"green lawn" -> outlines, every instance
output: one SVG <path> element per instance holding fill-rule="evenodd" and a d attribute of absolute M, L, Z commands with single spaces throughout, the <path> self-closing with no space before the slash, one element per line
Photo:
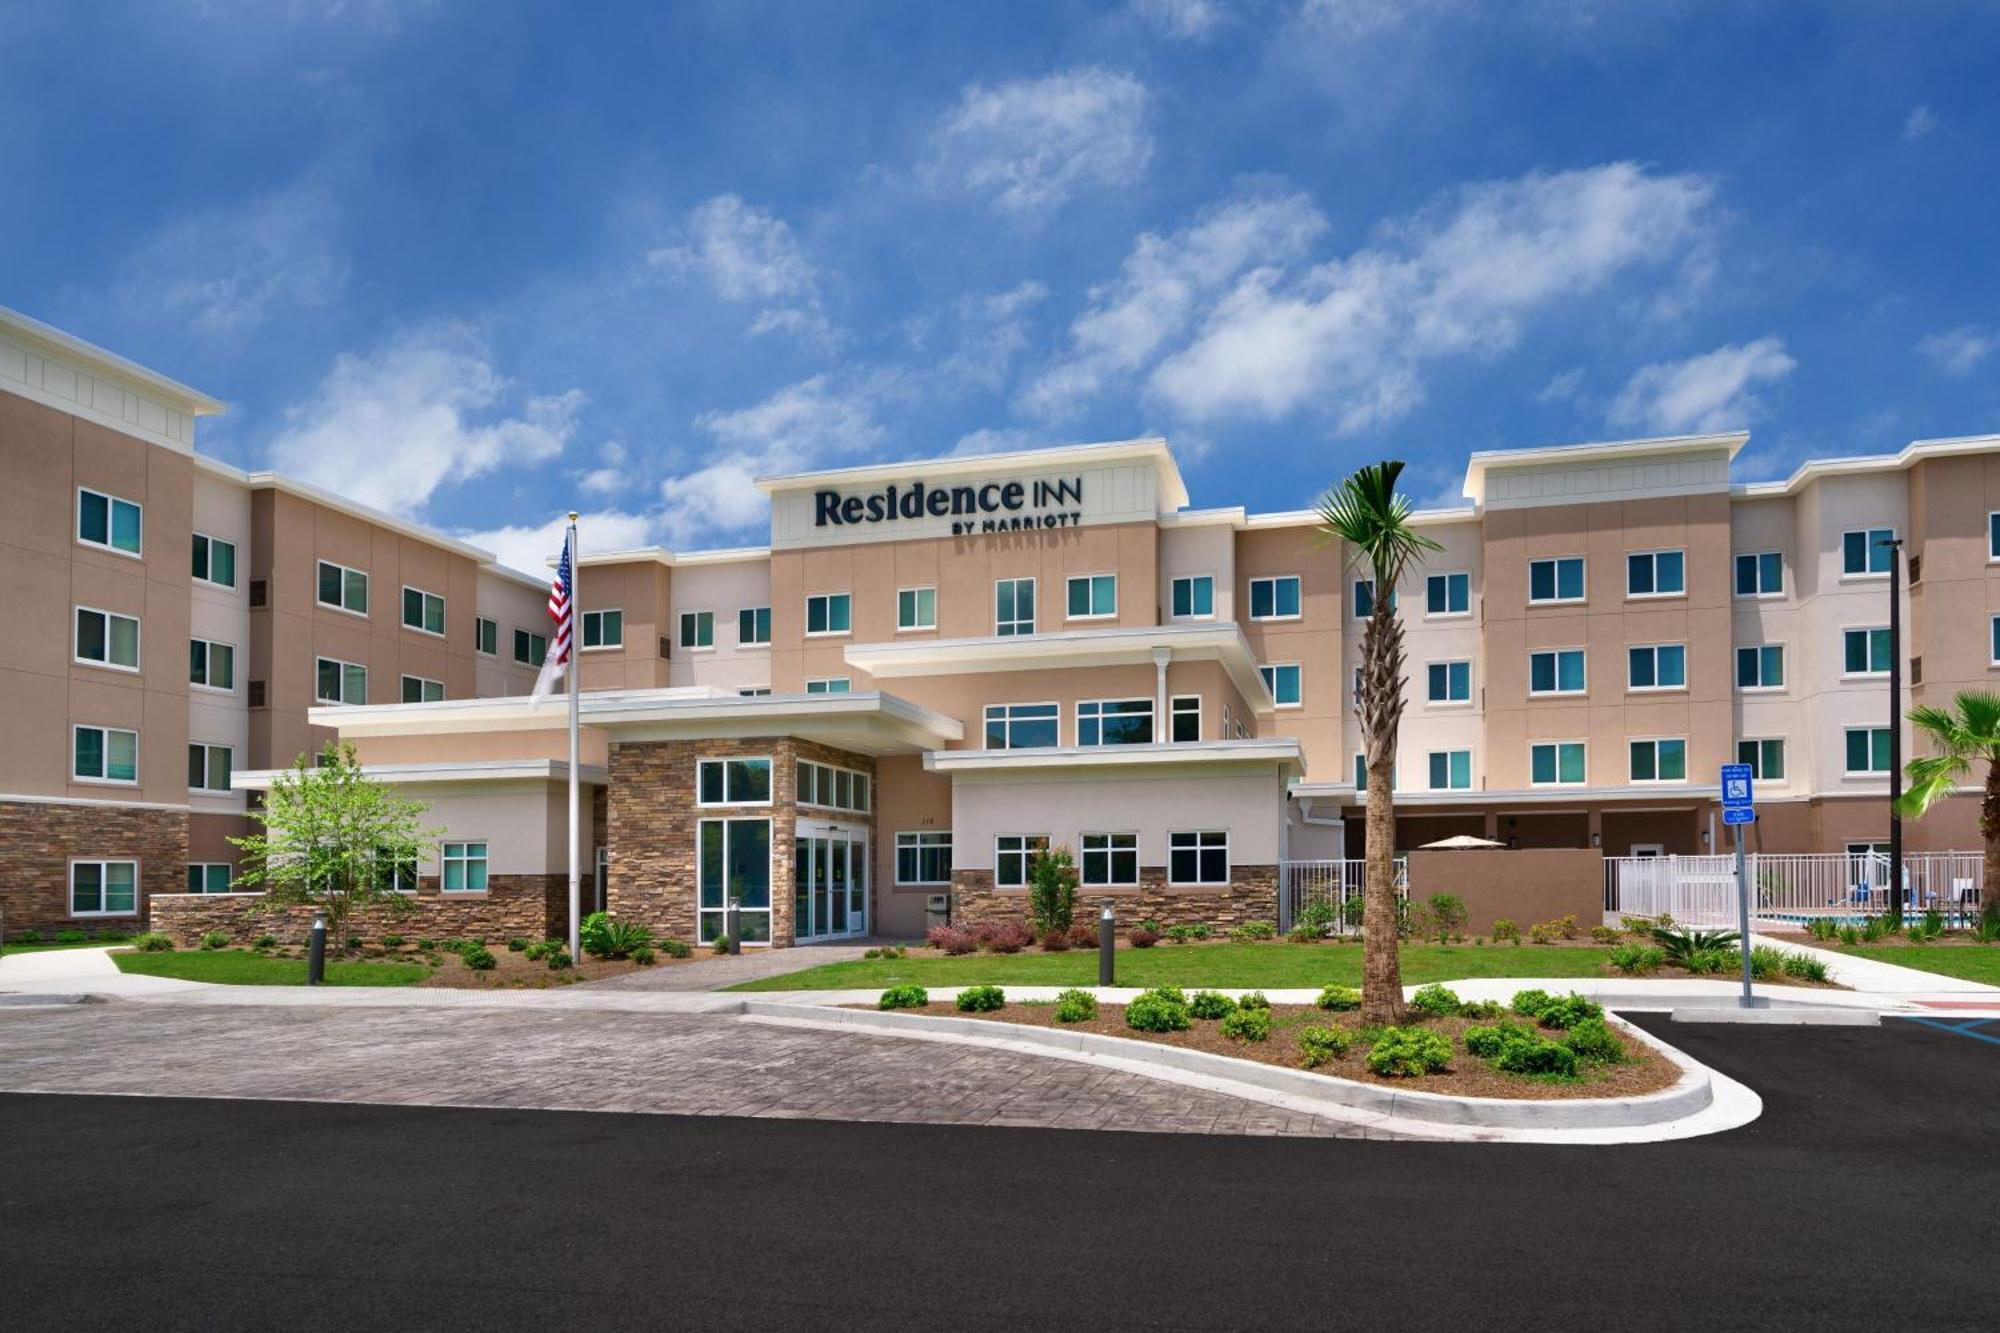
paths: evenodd
<path fill-rule="evenodd" d="M 1363 953 L 1359 944 L 1304 945 L 1276 942 L 1152 947 L 1145 950 L 1121 949 L 1117 956 L 1117 983 L 1132 986 L 1160 985 L 1283 988 L 1318 987 L 1334 983 L 1359 986 Z M 1097 982 L 1097 952 L 943 955 L 919 948 L 904 958 L 841 962 L 742 984 L 732 990 L 873 989 L 908 982 L 940 986 L 991 984 L 1091 986 Z M 1609 948 L 1405 944 L 1400 953 L 1405 984 L 1479 977 L 1580 977 L 1601 975 L 1609 957 Z"/>
<path fill-rule="evenodd" d="M 110 955 L 121 972 L 219 984 L 264 985 L 304 985 L 307 981 L 305 960 L 270 958 L 242 950 L 216 950 L 154 953 L 120 952 Z M 406 986 L 427 978 L 433 969 L 418 964 L 328 961 L 325 982 L 333 986 Z"/>
<path fill-rule="evenodd" d="M 33 943 L 9 941 L 0 952 L 7 954 L 33 953 L 90 948 L 121 947 L 129 941 L 89 939 L 84 941 L 58 943 L 49 940 Z"/>
<path fill-rule="evenodd" d="M 1876 944 L 1836 948 L 1835 952 L 1937 974 L 2000 986 L 2000 947 L 1975 945 L 1957 946 Z"/>

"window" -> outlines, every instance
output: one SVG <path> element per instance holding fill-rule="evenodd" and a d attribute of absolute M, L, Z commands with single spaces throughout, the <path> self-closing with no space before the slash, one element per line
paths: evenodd
<path fill-rule="evenodd" d="M 1469 574 L 1461 572 L 1428 575 L 1427 580 L 1426 615 L 1436 617 L 1469 614 Z"/>
<path fill-rule="evenodd" d="M 1213 579 L 1210 575 L 1176 576 L 1171 583 L 1171 616 L 1176 619 L 1206 619 L 1214 616 Z"/>
<path fill-rule="evenodd" d="M 1783 572 L 1780 552 L 1740 553 L 1735 558 L 1735 595 L 1739 597 L 1777 597 L 1783 594 Z"/>
<path fill-rule="evenodd" d="M 401 702 L 406 703 L 422 703 L 443 701 L 446 696 L 443 682 L 431 679 L 403 674 L 401 678 Z"/>
<path fill-rule="evenodd" d="M 135 503 L 79 487 L 77 539 L 82 543 L 137 556 L 141 553 L 142 535 L 142 507 Z"/>
<path fill-rule="evenodd" d="M 771 607 L 750 607 L 739 609 L 739 644 L 744 646 L 767 645 L 771 642 Z"/>
<path fill-rule="evenodd" d="M 361 705 L 367 702 L 367 672 L 365 666 L 320 657 L 316 663 L 315 699 L 325 703 Z"/>
<path fill-rule="evenodd" d="M 772 695 L 772 689 L 768 686 L 752 686 L 739 688 L 738 693 L 740 697 L 766 697 Z"/>
<path fill-rule="evenodd" d="M 1586 779 L 1585 746 L 1583 742 L 1546 742 L 1530 745 L 1530 785 L 1583 785 Z"/>
<path fill-rule="evenodd" d="M 996 635 L 1001 636 L 1032 635 L 1035 631 L 1035 580 L 1031 578 L 1000 579 L 996 583 Z"/>
<path fill-rule="evenodd" d="M 76 613 L 76 660 L 83 662 L 136 671 L 140 664 L 140 622 L 137 618 L 85 607 L 78 607 Z"/>
<path fill-rule="evenodd" d="M 1138 864 L 1137 835 L 1133 833 L 1084 833 L 1081 837 L 1081 884 L 1091 887 L 1136 886 L 1138 882 Z"/>
<path fill-rule="evenodd" d="M 1222 885 L 1229 883 L 1228 834 L 1222 831 L 1176 831 L 1169 834 L 1169 883 L 1177 885 Z"/>
<path fill-rule="evenodd" d="M 1077 703 L 1077 743 L 1081 746 L 1148 744 L 1153 741 L 1153 699 L 1128 699 L 1124 700 L 1085 700 Z"/>
<path fill-rule="evenodd" d="M 1534 560 L 1529 563 L 1529 603 L 1581 602 L 1584 598 L 1585 562 L 1581 556 Z"/>
<path fill-rule="evenodd" d="M 1630 777 L 1633 782 L 1681 782 L 1686 780 L 1686 740 L 1677 738 L 1639 740 L 1630 742 Z"/>
<path fill-rule="evenodd" d="M 319 604 L 366 616 L 368 610 L 368 590 L 369 576 L 364 572 L 322 560 L 317 564 L 317 599 Z"/>
<path fill-rule="evenodd" d="M 136 893 L 138 862 L 130 860 L 111 861 L 73 861 L 70 868 L 70 912 L 71 916 L 131 915 L 137 912 Z"/>
<path fill-rule="evenodd" d="M 1203 708 L 1201 696 L 1174 696 L 1170 702 L 1171 730 L 1170 738 L 1173 743 L 1188 743 L 1200 741 L 1202 736 L 1202 714 Z"/>
<path fill-rule="evenodd" d="M 582 618 L 582 645 L 583 649 L 614 648 L 622 647 L 622 610 L 616 609 L 583 612 Z M 709 622 L 711 641 L 713 630 L 712 614 Z"/>
<path fill-rule="evenodd" d="M 1847 629 L 1843 631 L 1844 659 L 1843 672 L 1847 675 L 1878 675 L 1888 673 L 1891 665 L 1889 635 L 1887 627 Z"/>
<path fill-rule="evenodd" d="M 1373 580 L 1355 580 L 1352 586 L 1354 612 L 1356 619 L 1367 619 L 1372 615 L 1374 606 Z M 1397 597 L 1392 589 L 1389 605 L 1392 612 L 1397 608 Z"/>
<path fill-rule="evenodd" d="M 1990 618 L 1990 665 L 2000 665 L 2000 616 Z"/>
<path fill-rule="evenodd" d="M 1627 557 L 1627 597 L 1652 597 L 1682 595 L 1685 591 L 1684 570 L 1684 552 L 1680 550 L 1629 553 Z"/>
<path fill-rule="evenodd" d="M 1055 703 L 989 704 L 984 711 L 986 749 L 1044 748 L 1059 745 L 1059 705 Z"/>
<path fill-rule="evenodd" d="M 1466 790 L 1471 788 L 1471 750 L 1432 751 L 1428 756 L 1429 780 L 1431 790 Z"/>
<path fill-rule="evenodd" d="M 546 635 L 517 628 L 514 632 L 513 659 L 518 663 L 539 668 L 544 662 L 548 644 Z"/>
<path fill-rule="evenodd" d="M 441 891 L 446 892 L 485 892 L 488 887 L 488 845 L 485 841 L 472 842 L 443 842 L 441 858 Z"/>
<path fill-rule="evenodd" d="M 2000 511 L 1989 513 L 1988 529 L 1989 545 L 1989 561 L 2000 560 Z"/>
<path fill-rule="evenodd" d="M 1427 665 L 1427 700 L 1433 703 L 1466 703 L 1470 701 L 1470 660 L 1459 661 L 1435 662 Z"/>
<path fill-rule="evenodd" d="M 797 788 L 795 796 L 797 803 L 866 814 L 870 807 L 870 779 L 866 773 L 808 761 L 799 761 L 796 768 Z"/>
<path fill-rule="evenodd" d="M 1355 753 L 1354 758 L 1354 786 L 1357 792 L 1364 792 L 1367 786 L 1367 762 L 1365 753 Z M 1399 764 L 1392 765 L 1390 784 L 1391 790 L 1399 790 Z"/>
<path fill-rule="evenodd" d="M 391 848 L 377 847 L 373 865 L 373 878 L 383 891 L 414 894 L 419 886 L 418 861 L 413 857 L 398 857 Z"/>
<path fill-rule="evenodd" d="M 896 834 L 896 882 L 900 885 L 943 885 L 952 882 L 952 835 L 950 831 L 915 831 Z"/>
<path fill-rule="evenodd" d="M 714 641 L 714 616 L 712 611 L 682 611 L 679 615 L 679 646 L 684 649 L 699 651 L 712 649 Z"/>
<path fill-rule="evenodd" d="M 236 543 L 198 533 L 192 535 L 192 576 L 197 580 L 228 588 L 236 587 L 235 559 L 236 555 Z"/>
<path fill-rule="evenodd" d="M 851 678 L 830 678 L 810 679 L 805 682 L 806 694 L 846 694 L 851 692 Z"/>
<path fill-rule="evenodd" d="M 190 685 L 217 690 L 233 690 L 233 646 L 194 638 L 190 643 Z"/>
<path fill-rule="evenodd" d="M 1108 618 L 1117 615 L 1116 576 L 1107 574 L 1070 577 L 1067 581 L 1067 614 L 1070 619 Z"/>
<path fill-rule="evenodd" d="M 1887 774 L 1890 770 L 1890 731 L 1885 727 L 1845 729 L 1845 770 L 1848 775 Z"/>
<path fill-rule="evenodd" d="M 1785 743 L 1782 738 L 1739 740 L 1737 744 L 1737 762 L 1750 765 L 1754 779 L 1777 782 L 1785 779 Z"/>
<path fill-rule="evenodd" d="M 1530 653 L 1530 668 L 1529 695 L 1580 694 L 1586 689 L 1585 652 L 1581 649 L 1565 649 Z"/>
<path fill-rule="evenodd" d="M 232 866 L 227 863 L 189 863 L 187 867 L 187 892 L 192 894 L 215 893 L 226 893 L 230 891 L 233 875 Z"/>
<path fill-rule="evenodd" d="M 232 747 L 224 745 L 194 742 L 188 745 L 188 786 L 191 791 L 199 791 L 227 793 L 230 789 L 230 777 L 233 759 Z"/>
<path fill-rule="evenodd" d="M 849 633 L 851 629 L 851 596 L 845 593 L 809 595 L 806 605 L 807 635 L 832 635 Z"/>
<path fill-rule="evenodd" d="M 771 802 L 772 761 L 769 757 L 757 758 L 703 759 L 697 763 L 697 803 L 701 805 L 763 805 Z"/>
<path fill-rule="evenodd" d="M 1686 687 L 1686 650 L 1683 644 L 1634 645 L 1628 648 L 1628 689 L 1633 691 L 1678 689 Z"/>
<path fill-rule="evenodd" d="M 445 601 L 443 597 L 415 588 L 406 586 L 403 590 L 402 622 L 405 627 L 440 636 L 444 635 L 446 626 Z"/>
<path fill-rule="evenodd" d="M 707 944 L 723 936 L 729 902 L 734 898 L 741 909 L 740 925 L 743 941 L 770 940 L 771 820 L 767 818 L 701 819 L 698 828 L 698 941 Z"/>
<path fill-rule="evenodd" d="M 482 655 L 497 655 L 497 621 L 483 617 L 475 617 L 475 650 Z"/>
<path fill-rule="evenodd" d="M 897 596 L 898 613 L 897 626 L 899 630 L 933 630 L 937 628 L 935 586 L 899 589 Z"/>
<path fill-rule="evenodd" d="M 994 877 L 996 888 L 1022 888 L 1027 884 L 1030 867 L 1034 858 L 1049 849 L 1048 835 L 1016 835 L 996 836 Z"/>
<path fill-rule="evenodd" d="M 1736 650 L 1736 685 L 1741 690 L 1781 689 L 1784 685 L 1784 647 L 1780 644 L 1738 646 Z"/>
<path fill-rule="evenodd" d="M 137 782 L 137 755 L 138 735 L 136 731 L 85 725 L 73 727 L 73 776 L 81 781 L 133 784 Z"/>
<path fill-rule="evenodd" d="M 1298 663 L 1263 665 L 1258 667 L 1259 674 L 1277 707 L 1301 707 L 1301 668 Z"/>
<path fill-rule="evenodd" d="M 1886 574 L 1890 567 L 1891 549 L 1882 543 L 1895 539 L 1895 530 L 1891 528 L 1874 528 L 1844 532 L 1842 540 L 1843 560 L 1843 575 L 1848 577 Z"/>
<path fill-rule="evenodd" d="M 1301 615 L 1301 584 L 1299 576 L 1275 576 L 1251 579 L 1248 586 L 1251 620 L 1294 619 Z"/>

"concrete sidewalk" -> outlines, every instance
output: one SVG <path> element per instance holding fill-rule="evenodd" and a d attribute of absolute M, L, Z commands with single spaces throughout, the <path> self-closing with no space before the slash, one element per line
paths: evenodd
<path fill-rule="evenodd" d="M 41 994 L 80 993 L 131 998 L 144 998 L 216 989 L 208 984 L 146 976 L 121 973 L 108 954 L 115 946 L 0 953 L 0 993 Z"/>

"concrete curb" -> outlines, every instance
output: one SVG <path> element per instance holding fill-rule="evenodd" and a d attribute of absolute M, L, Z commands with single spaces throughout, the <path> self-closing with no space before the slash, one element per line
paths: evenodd
<path fill-rule="evenodd" d="M 1880 1026 L 1882 1014 L 1872 1009 L 1821 1007 L 1734 1008 L 1699 1006 L 1695 1007 L 1677 1007 L 1671 1011 L 1672 1021 L 1679 1023 L 1817 1026 Z"/>

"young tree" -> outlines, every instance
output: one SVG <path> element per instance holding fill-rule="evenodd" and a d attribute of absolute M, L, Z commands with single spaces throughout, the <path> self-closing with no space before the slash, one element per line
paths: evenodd
<path fill-rule="evenodd" d="M 245 854 L 235 884 L 263 888 L 265 897 L 255 910 L 273 910 L 294 905 L 311 905 L 323 911 L 331 938 L 344 942 L 346 921 L 355 909 L 383 903 L 398 912 L 409 909 L 409 895 L 398 890 L 399 869 L 404 887 L 414 887 L 414 868 L 436 844 L 442 830 L 425 829 L 419 821 L 427 806 L 398 796 L 390 787 L 365 775 L 352 747 L 328 743 L 315 766 L 302 755 L 290 770 L 275 779 L 255 817 L 263 828 L 247 837 L 229 839 Z"/>
<path fill-rule="evenodd" d="M 1071 852 L 1066 846 L 1055 846 L 1035 857 L 1030 865 L 1029 908 L 1037 935 L 1052 931 L 1067 932 L 1073 923 L 1077 896 L 1078 878 Z"/>
<path fill-rule="evenodd" d="M 1371 1024 L 1400 1024 L 1405 1018 L 1398 951 L 1397 908 L 1394 880 L 1395 822 L 1392 789 L 1404 688 L 1405 650 L 1393 593 L 1406 571 L 1439 545 L 1410 526 L 1411 502 L 1395 490 L 1403 462 L 1392 460 L 1364 466 L 1323 497 L 1319 506 L 1321 540 L 1346 542 L 1348 568 L 1366 570 L 1372 579 L 1372 606 L 1363 634 L 1361 675 L 1356 703 L 1366 767 L 1363 1020 Z"/>
<path fill-rule="evenodd" d="M 1981 900 L 1987 917 L 2000 916 L 2000 696 L 1985 691 L 1964 691 L 1955 695 L 1950 708 L 1918 707 L 1908 717 L 1937 753 L 1908 762 L 1906 773 L 1910 785 L 1899 800 L 1898 813 L 1908 818 L 1920 818 L 1974 775 L 1976 763 L 1985 764 L 1979 824 L 1984 844 L 1984 863 Z"/>

